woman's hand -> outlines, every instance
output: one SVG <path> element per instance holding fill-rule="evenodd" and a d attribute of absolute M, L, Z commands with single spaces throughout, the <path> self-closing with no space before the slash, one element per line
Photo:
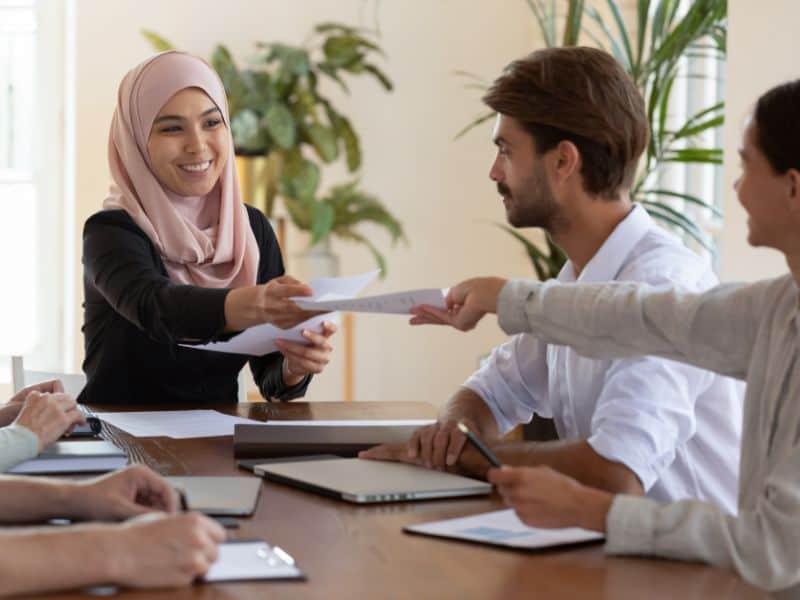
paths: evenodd
<path fill-rule="evenodd" d="M 225 301 L 225 309 L 226 331 L 241 331 L 255 325 L 270 323 L 282 329 L 290 328 L 314 316 L 319 313 L 301 310 L 290 298 L 298 296 L 310 296 L 313 292 L 309 286 L 289 276 L 285 275 L 274 279 L 265 284 L 235 289 L 229 292 Z"/>
<path fill-rule="evenodd" d="M 337 330 L 335 323 L 324 321 L 322 325 L 322 332 L 318 333 L 308 330 L 302 331 L 302 335 L 309 341 L 311 345 L 279 339 L 275 342 L 284 356 L 282 371 L 284 384 L 289 387 L 299 384 L 307 375 L 321 373 L 329 361 L 333 349 L 328 340 Z"/>

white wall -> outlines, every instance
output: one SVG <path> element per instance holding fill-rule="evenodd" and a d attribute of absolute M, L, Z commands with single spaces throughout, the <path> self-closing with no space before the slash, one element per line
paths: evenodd
<path fill-rule="evenodd" d="M 390 250 L 384 233 L 370 229 L 376 243 L 387 250 L 390 277 L 370 290 L 375 293 L 430 286 L 447 286 L 463 278 L 480 274 L 528 276 L 532 271 L 518 244 L 489 223 L 504 220 L 502 205 L 487 175 L 493 151 L 488 126 L 455 143 L 452 135 L 483 109 L 476 91 L 465 90 L 453 71 L 462 68 L 492 79 L 506 63 L 538 46 L 532 16 L 522 0 L 455 0 L 419 1 L 390 0 L 377 3 L 382 45 L 389 56 L 385 69 L 396 84 L 396 92 L 386 96 L 373 81 L 352 81 L 352 95 L 340 103 L 361 134 L 364 153 L 364 186 L 380 196 L 405 225 L 410 244 Z M 374 3 L 355 0 L 291 2 L 287 0 L 227 0 L 224 5 L 208 0 L 78 0 L 76 10 L 76 234 L 75 261 L 80 258 L 80 228 L 87 217 L 99 208 L 107 188 L 106 140 L 118 83 L 127 70 L 151 52 L 138 32 L 141 27 L 155 30 L 186 50 L 206 56 L 216 42 L 225 42 L 238 57 L 248 57 L 255 39 L 300 43 L 314 23 L 330 20 L 372 26 Z M 475 367 L 479 356 L 504 338 L 492 318 L 468 335 L 442 329 L 410 329 L 403 318 L 358 315 L 355 320 L 355 398 L 361 400 L 424 400 L 440 404 Z M 341 399 L 341 358 L 314 384 L 308 399 Z M 345 273 L 358 273 L 374 267 L 366 249 L 337 243 Z M 76 333 L 76 367 L 83 358 L 82 336 Z M 294 235 L 287 250 L 290 257 L 302 240 Z M 76 305 L 80 307 L 83 289 L 78 279 Z"/>
<path fill-rule="evenodd" d="M 725 225 L 720 237 L 721 263 L 721 279 L 726 280 L 743 280 L 750 281 L 786 273 L 786 265 L 780 254 L 774 250 L 750 248 L 747 242 L 747 218 L 732 188 L 739 171 L 737 151 L 744 121 L 758 97 L 772 86 L 800 76 L 796 58 L 800 53 L 800 39 L 796 31 L 796 25 L 800 20 L 800 4 L 795 0 L 773 0 L 762 2 L 736 0 L 728 3 L 729 13 L 728 56 L 726 72 L 726 109 L 724 183 L 724 197 Z"/>

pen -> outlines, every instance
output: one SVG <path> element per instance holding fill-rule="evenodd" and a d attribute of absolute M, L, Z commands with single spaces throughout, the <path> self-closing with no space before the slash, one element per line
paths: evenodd
<path fill-rule="evenodd" d="M 187 499 L 185 492 L 182 488 L 175 488 L 177 493 L 179 497 L 180 507 L 181 512 L 188 512 L 189 510 Z"/>
<path fill-rule="evenodd" d="M 494 454 L 475 436 L 463 422 L 459 422 L 457 426 L 461 432 L 465 435 L 468 440 L 492 466 L 499 468 L 503 465 Z"/>

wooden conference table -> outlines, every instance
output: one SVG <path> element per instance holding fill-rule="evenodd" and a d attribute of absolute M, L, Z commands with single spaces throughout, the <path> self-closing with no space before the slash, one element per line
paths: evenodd
<path fill-rule="evenodd" d="M 230 533 L 235 538 L 261 538 L 290 552 L 308 578 L 303 582 L 263 582 L 195 585 L 181 590 L 119 592 L 125 598 L 210 598 L 229 599 L 262 598 L 504 598 L 604 598 L 623 599 L 764 598 L 768 597 L 727 570 L 702 565 L 641 558 L 617 558 L 604 556 L 601 545 L 532 553 L 404 534 L 401 527 L 409 524 L 467 515 L 505 508 L 498 496 L 480 499 L 443 500 L 363 506 L 341 502 L 271 482 L 264 482 L 256 514 Z M 127 448 L 132 462 L 144 463 L 164 475 L 243 475 L 234 462 L 231 437 L 176 440 L 165 438 L 135 438 L 105 424 L 103 436 Z M 232 406 L 227 412 L 254 419 L 399 419 L 435 417 L 434 407 L 423 403 L 407 402 L 291 403 L 283 404 L 249 403 Z M 48 598 L 86 597 L 74 594 L 48 594 Z"/>

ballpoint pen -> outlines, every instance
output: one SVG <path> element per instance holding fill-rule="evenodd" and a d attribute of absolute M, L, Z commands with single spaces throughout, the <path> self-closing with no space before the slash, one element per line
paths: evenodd
<path fill-rule="evenodd" d="M 459 422 L 457 426 L 461 432 L 465 435 L 468 441 L 478 450 L 481 455 L 485 457 L 490 464 L 498 469 L 503 465 L 496 456 L 475 436 L 463 422 Z"/>

